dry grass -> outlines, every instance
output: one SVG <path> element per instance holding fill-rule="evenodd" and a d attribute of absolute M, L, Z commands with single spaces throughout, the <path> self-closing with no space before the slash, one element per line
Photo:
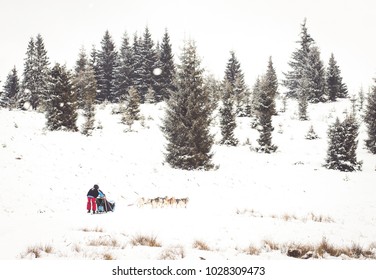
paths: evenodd
<path fill-rule="evenodd" d="M 41 258 L 43 253 L 49 254 L 53 252 L 53 247 L 50 245 L 36 245 L 34 246 L 29 246 L 24 254 L 21 255 L 21 258 L 24 258 L 29 255 L 34 257 L 35 258 Z"/>
<path fill-rule="evenodd" d="M 162 251 L 159 257 L 160 260 L 176 260 L 185 258 L 186 255 L 183 246 L 172 246 Z"/>
<path fill-rule="evenodd" d="M 268 251 L 280 250 L 280 245 L 277 243 L 270 240 L 263 240 L 263 247 Z"/>
<path fill-rule="evenodd" d="M 102 233 L 104 232 L 103 228 L 97 227 L 95 228 L 82 228 L 81 230 L 85 232 L 98 232 Z"/>
<path fill-rule="evenodd" d="M 259 255 L 261 253 L 261 249 L 256 247 L 257 246 L 252 245 L 248 245 L 250 246 L 244 250 L 245 253 L 249 255 Z"/>
<path fill-rule="evenodd" d="M 210 247 L 208 246 L 206 242 L 200 240 L 196 240 L 196 242 L 195 240 L 192 247 L 196 249 L 201 250 L 210 251 Z"/>
<path fill-rule="evenodd" d="M 114 238 L 104 237 L 99 237 L 99 238 L 91 240 L 88 243 L 89 246 L 98 246 L 115 247 L 119 247 L 120 245 L 118 241 Z"/>
<path fill-rule="evenodd" d="M 142 246 L 157 247 L 161 247 L 161 245 L 157 240 L 156 236 L 149 236 L 141 235 L 137 235 L 131 239 L 130 243 L 134 246 Z"/>
<path fill-rule="evenodd" d="M 103 255 L 103 259 L 106 260 L 115 260 L 114 256 L 112 254 L 108 253 L 104 253 Z"/>

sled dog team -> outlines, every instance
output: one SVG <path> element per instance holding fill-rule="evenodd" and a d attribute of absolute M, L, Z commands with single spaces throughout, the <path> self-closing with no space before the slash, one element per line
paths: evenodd
<path fill-rule="evenodd" d="M 143 197 L 139 198 L 137 204 L 138 207 L 142 207 L 148 205 L 149 205 L 153 208 L 161 207 L 160 208 L 171 206 L 169 207 L 182 207 L 186 208 L 189 201 L 189 197 L 183 198 L 179 198 L 164 196 L 166 197 L 161 197 L 151 198 L 153 199 Z"/>

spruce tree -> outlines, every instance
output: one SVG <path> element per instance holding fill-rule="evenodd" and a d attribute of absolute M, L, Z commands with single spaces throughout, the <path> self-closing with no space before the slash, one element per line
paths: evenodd
<path fill-rule="evenodd" d="M 195 45 L 192 41 L 188 41 L 185 45 L 181 57 L 181 64 L 178 69 L 176 81 L 177 90 L 171 94 L 170 98 L 167 103 L 166 111 L 166 115 L 163 121 L 162 129 L 167 140 L 166 153 L 166 161 L 174 168 L 189 170 L 198 169 L 213 169 L 211 148 L 213 144 L 213 137 L 210 133 L 211 114 L 212 114 L 209 95 L 204 89 L 203 82 L 203 70 L 200 65 L 200 61 L 197 54 Z"/>
<path fill-rule="evenodd" d="M 141 38 L 138 37 L 137 33 L 135 33 L 133 38 L 132 53 L 132 61 L 131 59 L 132 70 L 130 78 L 131 78 L 131 86 L 134 86 L 138 92 L 139 91 L 143 89 L 141 88 L 144 88 L 143 75 L 142 56 L 141 52 L 142 42 Z"/>
<path fill-rule="evenodd" d="M 65 66 L 60 66 L 59 64 L 55 64 L 51 71 L 51 76 L 50 80 L 51 82 L 49 88 L 49 101 L 47 104 L 46 116 L 47 120 L 47 128 L 50 130 L 59 130 L 76 131 L 78 130 L 76 125 L 77 117 L 77 102 L 76 95 L 72 88 L 71 80 L 71 76 L 69 72 Z"/>
<path fill-rule="evenodd" d="M 97 64 L 96 68 L 97 72 L 97 81 L 98 93 L 97 97 L 98 101 L 103 102 L 103 101 L 116 102 L 115 93 L 115 71 L 117 67 L 117 52 L 112 38 L 108 31 L 106 31 L 103 38 L 101 42 L 101 49 L 97 55 Z"/>
<path fill-rule="evenodd" d="M 327 80 L 326 81 L 328 90 L 329 100 L 332 101 L 336 101 L 337 98 L 344 98 L 348 97 L 348 92 L 347 87 L 345 83 L 343 83 L 343 79 L 341 75 L 341 72 L 336 60 L 335 59 L 333 53 L 332 53 L 330 58 L 326 76 L 327 76 Z"/>
<path fill-rule="evenodd" d="M 368 138 L 365 142 L 367 148 L 371 153 L 376 154 L 376 85 L 374 86 L 373 86 L 372 90 L 369 94 L 367 100 L 366 110 L 364 120 L 366 124 L 367 130 L 367 134 Z M 375 81 L 376 83 L 376 78 Z"/>
<path fill-rule="evenodd" d="M 127 97 L 129 89 L 131 85 L 131 74 L 133 70 L 132 67 L 132 61 L 133 57 L 132 50 L 127 33 L 125 33 L 123 37 L 122 43 L 119 54 L 119 62 L 116 71 L 115 85 L 116 99 L 120 101 L 124 101 Z"/>
<path fill-rule="evenodd" d="M 166 30 L 163 37 L 162 43 L 160 49 L 160 60 L 159 58 L 161 68 L 161 72 L 158 78 L 159 87 L 159 91 L 156 91 L 157 101 L 162 101 L 168 99 L 171 91 L 175 91 L 176 89 L 174 82 L 174 80 L 176 73 L 176 69 L 173 56 L 171 43 L 170 42 L 170 38 L 167 29 Z"/>
<path fill-rule="evenodd" d="M 354 116 L 352 115 L 348 115 L 343 122 L 340 122 L 338 117 L 333 125 L 329 127 L 328 134 L 329 143 L 327 155 L 326 162 L 324 166 L 331 169 L 349 172 L 359 170 L 361 169 L 362 162 L 358 162 L 356 156 L 356 151 L 358 143 L 356 139 L 358 135 L 359 126 Z"/>
<path fill-rule="evenodd" d="M 8 75 L 3 88 L 2 99 L 1 101 L 3 105 L 1 105 L 9 108 L 13 108 L 15 106 L 18 95 L 20 91 L 20 85 L 18 75 L 16 68 L 15 66 Z"/>
<path fill-rule="evenodd" d="M 289 72 L 285 73 L 285 80 L 283 80 L 283 84 L 288 90 L 286 94 L 288 97 L 298 98 L 299 90 L 302 78 L 304 73 L 306 74 L 309 66 L 309 55 L 311 47 L 314 43 L 313 39 L 308 32 L 306 25 L 306 19 L 301 26 L 300 41 L 298 41 L 300 48 L 296 49 L 293 53 L 291 58 L 292 60 L 288 63 L 291 69 Z"/>
<path fill-rule="evenodd" d="M 244 75 L 241 69 L 241 66 L 236 56 L 234 51 L 230 51 L 230 57 L 227 64 L 225 72 L 225 77 L 224 79 L 228 81 L 232 86 L 234 90 L 234 96 L 233 96 L 235 103 L 237 116 L 241 117 L 246 115 L 245 111 L 246 95 L 247 89 L 244 80 Z"/>
<path fill-rule="evenodd" d="M 312 46 L 308 55 L 308 64 L 306 70 L 307 77 L 309 85 L 307 100 L 313 103 L 324 102 L 328 101 L 327 100 L 327 92 L 326 87 L 325 70 L 323 62 L 321 61 L 320 54 L 318 47 Z"/>
<path fill-rule="evenodd" d="M 224 145 L 235 146 L 238 144 L 238 140 L 234 137 L 234 131 L 236 127 L 236 117 L 234 109 L 234 103 L 232 98 L 234 89 L 230 83 L 225 79 L 223 90 L 222 99 L 222 106 L 219 111 L 220 115 L 220 125 L 222 137 L 220 144 Z"/>
<path fill-rule="evenodd" d="M 144 102 L 145 100 L 145 96 L 149 88 L 155 90 L 156 86 L 156 82 L 157 76 L 153 75 L 154 70 L 157 64 L 157 55 L 156 51 L 154 47 L 154 43 L 151 37 L 151 34 L 147 26 L 143 35 L 143 39 L 141 45 L 141 67 L 140 71 L 142 82 L 138 87 L 138 90 L 141 97 L 141 101 Z"/>
<path fill-rule="evenodd" d="M 272 144 L 272 132 L 274 129 L 272 124 L 273 106 L 273 92 L 275 89 L 271 80 L 270 80 L 270 75 L 264 75 L 260 81 L 259 89 L 260 93 L 258 106 L 257 110 L 258 114 L 258 123 L 257 128 L 260 134 L 257 141 L 259 145 L 256 149 L 256 151 L 266 153 L 271 153 L 276 151 L 277 146 Z"/>
<path fill-rule="evenodd" d="M 308 78 L 304 75 L 299 81 L 297 90 L 298 96 L 298 110 L 299 120 L 308 120 L 308 106 L 309 86 L 309 82 Z"/>
<path fill-rule="evenodd" d="M 277 77 L 276 72 L 273 66 L 272 58 L 270 56 L 268 63 L 265 81 L 267 83 L 266 87 L 268 91 L 267 95 L 271 98 L 271 107 L 270 109 L 273 115 L 277 115 L 276 104 L 275 100 L 277 96 L 278 92 L 278 81 Z"/>
<path fill-rule="evenodd" d="M 129 126 L 129 130 L 131 130 L 131 127 L 134 122 L 135 121 L 140 119 L 140 104 L 141 98 L 140 100 L 140 95 L 135 87 L 130 87 L 129 89 L 128 98 L 127 105 L 126 103 L 125 109 L 122 116 L 121 122 Z"/>
<path fill-rule="evenodd" d="M 31 38 L 28 44 L 24 65 L 23 78 L 21 88 L 21 93 L 20 97 L 18 101 L 19 107 L 23 107 L 26 102 L 30 103 L 31 109 L 36 109 L 39 103 L 39 99 L 36 93 L 37 87 L 35 78 L 37 74 L 36 64 L 35 59 L 36 61 L 35 43 L 34 38 Z"/>
<path fill-rule="evenodd" d="M 339 72 L 339 68 L 333 54 L 331 54 L 327 71 L 327 86 L 328 90 L 329 100 L 335 102 L 339 94 L 340 89 Z"/>
<path fill-rule="evenodd" d="M 46 103 L 48 99 L 49 75 L 49 60 L 42 36 L 38 34 L 35 41 L 35 58 L 36 66 L 35 64 L 36 72 L 35 80 L 36 86 L 36 92 L 35 92 L 38 96 L 39 103 L 38 105 L 43 112 L 46 106 Z"/>
<path fill-rule="evenodd" d="M 84 49 L 82 48 L 79 53 L 79 57 L 76 63 L 75 72 L 73 78 L 73 91 L 77 98 L 79 106 L 83 109 L 84 122 L 82 126 L 82 134 L 89 136 L 91 135 L 94 128 L 95 116 L 95 107 L 94 107 L 97 89 L 95 74 L 94 70 L 89 61 L 87 57 Z"/>

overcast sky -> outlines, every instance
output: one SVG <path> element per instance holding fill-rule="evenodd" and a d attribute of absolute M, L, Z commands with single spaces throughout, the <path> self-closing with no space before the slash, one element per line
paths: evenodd
<path fill-rule="evenodd" d="M 0 79 L 3 83 L 11 69 L 15 64 L 21 76 L 27 45 L 30 39 L 40 33 L 44 39 L 50 62 L 66 63 L 68 67 L 72 67 L 82 45 L 89 51 L 94 43 L 98 48 L 105 31 L 109 30 L 117 46 L 120 46 L 122 35 L 126 31 L 132 39 L 134 32 L 142 34 L 147 24 L 155 41 L 161 40 L 164 30 L 168 28 L 177 62 L 184 38 L 196 40 L 199 55 L 206 70 L 218 77 L 222 78 L 230 50 L 234 50 L 241 64 L 247 83 L 252 86 L 257 76 L 263 73 L 266 69 L 268 57 L 272 56 L 280 80 L 284 77 L 281 73 L 289 70 L 288 63 L 292 53 L 298 46 L 296 42 L 299 38 L 300 26 L 306 17 L 308 30 L 321 51 L 321 58 L 326 66 L 332 51 L 335 56 L 351 94 L 357 93 L 361 85 L 367 90 L 376 76 L 376 0 L 370 0 L 223 0 L 212 1 L 206 0 L 87 0 L 0 0 Z"/>

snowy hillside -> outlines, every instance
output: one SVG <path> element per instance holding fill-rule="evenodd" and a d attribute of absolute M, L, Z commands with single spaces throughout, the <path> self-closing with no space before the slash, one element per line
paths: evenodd
<path fill-rule="evenodd" d="M 332 258 L 330 251 L 322 249 L 325 245 L 340 249 L 339 258 L 347 258 L 346 249 L 361 252 L 350 257 L 376 257 L 376 159 L 364 149 L 365 129 L 362 123 L 359 139 L 358 159 L 363 161 L 363 171 L 347 173 L 325 169 L 322 165 L 326 158 L 328 125 L 352 107 L 347 99 L 334 103 L 309 105 L 309 121 L 298 121 L 295 101 L 289 101 L 286 113 L 281 113 L 273 119 L 274 128 L 273 141 L 278 147 L 276 154 L 258 154 L 253 149 L 257 144 L 258 132 L 250 128 L 250 118 L 239 118 L 236 134 L 240 141 L 239 147 L 214 146 L 214 162 L 219 168 L 213 171 L 185 171 L 173 169 L 163 163 L 165 139 L 159 128 L 164 114 L 164 104 L 153 105 L 149 104 L 142 105 L 141 111 L 145 119 L 143 124 L 135 123 L 134 132 L 123 132 L 127 128 L 120 123 L 120 116 L 112 114 L 113 105 L 97 107 L 96 123 L 104 128 L 96 130 L 90 138 L 77 133 L 45 131 L 45 115 L 30 111 L 0 110 L 0 217 L 2 224 L 0 231 L 0 259 L 28 259 L 38 257 L 49 259 L 200 259 L 287 259 L 294 249 L 308 246 L 311 250 L 305 257 Z M 116 203 L 116 212 L 98 215 L 86 214 L 86 192 L 96 183 Z M 179 198 L 189 197 L 188 207 L 137 207 L 139 197 L 153 198 L 165 196 Z M 318 136 L 317 140 L 306 140 L 305 136 L 312 124 Z M 218 141 L 220 136 L 218 119 L 212 127 Z M 157 246 L 139 245 L 140 239 L 147 240 Z"/>

